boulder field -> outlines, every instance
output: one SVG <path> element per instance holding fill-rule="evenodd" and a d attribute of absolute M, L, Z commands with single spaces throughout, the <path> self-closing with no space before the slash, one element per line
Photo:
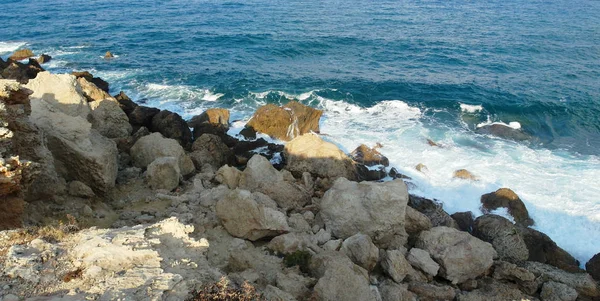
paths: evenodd
<path fill-rule="evenodd" d="M 348 155 L 318 134 L 321 112 L 294 101 L 281 107 L 270 105 L 259 108 L 248 124 L 246 133 L 260 132 L 287 142 L 283 145 L 228 135 L 229 113 L 226 109 L 211 109 L 187 121 L 175 113 L 138 105 L 122 92 L 113 96 L 93 81 L 102 82 L 91 75 L 51 74 L 42 70 L 25 78 L 14 60 L 0 63 L 0 137 L 0 300 L 208 300 L 218 286 L 222 293 L 251 291 L 256 300 L 600 300 L 598 254 L 584 266 L 544 234 L 529 227 L 535 223 L 519 196 L 507 187 L 481 196 L 481 213 L 462 212 L 451 215 L 444 211 L 440 202 L 409 194 L 405 177 L 394 171 L 379 148 L 362 145 Z M 507 208 L 515 222 L 493 213 L 500 207 Z"/>

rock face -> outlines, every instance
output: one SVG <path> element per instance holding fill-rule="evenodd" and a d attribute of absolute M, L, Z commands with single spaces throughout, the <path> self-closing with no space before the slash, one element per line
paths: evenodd
<path fill-rule="evenodd" d="M 517 230 L 527 246 L 529 253 L 528 260 L 542 263 L 546 263 L 570 272 L 581 272 L 578 261 L 567 252 L 561 248 L 549 237 L 543 233 L 533 229 L 524 227 L 517 227 Z"/>
<path fill-rule="evenodd" d="M 182 175 L 187 175 L 193 172 L 195 168 L 192 160 L 188 157 L 183 148 L 176 140 L 165 138 L 159 133 L 153 133 L 139 139 L 133 146 L 130 151 L 135 167 L 145 168 L 156 159 L 160 157 L 173 157 L 177 158 L 179 167 Z"/>
<path fill-rule="evenodd" d="M 258 204 L 253 194 L 246 190 L 236 189 L 227 194 L 224 198 L 219 200 L 216 205 L 216 214 L 219 218 L 228 232 L 234 236 L 254 241 L 266 237 L 273 237 L 288 232 L 289 228 L 285 215 L 277 210 Z"/>
<path fill-rule="evenodd" d="M 482 210 L 484 213 L 488 213 L 499 208 L 507 208 L 509 213 L 513 216 L 516 223 L 526 226 L 533 225 L 533 220 L 529 216 L 528 212 L 524 204 L 518 196 L 518 195 L 508 188 L 502 188 L 494 192 L 482 195 L 481 200 L 482 206 Z"/>
<path fill-rule="evenodd" d="M 217 108 L 209 109 L 199 115 L 193 117 L 188 123 L 189 127 L 193 128 L 193 135 L 195 139 L 206 133 L 213 134 L 217 135 L 226 133 L 229 128 L 229 122 L 230 114 L 229 110 L 225 109 Z"/>
<path fill-rule="evenodd" d="M 334 144 L 323 141 L 317 134 L 306 134 L 296 138 L 285 145 L 284 154 L 286 161 L 286 168 L 298 177 L 304 172 L 308 172 L 316 177 L 336 179 L 334 178 L 343 177 L 351 180 L 356 179 L 355 169 L 351 159 Z"/>
<path fill-rule="evenodd" d="M 585 266 L 587 271 L 592 277 L 598 281 L 600 281 L 600 253 L 594 255 L 586 264 Z"/>
<path fill-rule="evenodd" d="M 255 192 L 260 192 L 265 194 L 272 198 L 282 208 L 290 209 L 299 208 L 310 202 L 310 195 L 306 189 L 299 185 L 284 180 L 284 175 L 273 167 L 267 159 L 257 153 L 248 161 L 245 169 L 242 173 L 239 180 L 239 188 L 246 189 Z"/>
<path fill-rule="evenodd" d="M 17 80 L 20 83 L 25 84 L 31 79 L 35 78 L 39 72 L 45 71 L 44 70 L 35 59 L 30 58 L 28 63 L 24 64 L 20 62 L 11 60 L 4 62 L 0 57 L 0 78 Z"/>
<path fill-rule="evenodd" d="M 408 194 L 406 184 L 401 180 L 380 183 L 364 182 L 360 183 L 349 181 L 344 178 L 339 178 L 330 189 L 326 192 L 321 201 L 321 214 L 327 228 L 331 230 L 334 236 L 344 239 L 359 233 L 367 234 L 376 242 L 383 243 L 390 240 L 395 235 L 404 233 L 405 212 L 408 200 Z"/>
<path fill-rule="evenodd" d="M 500 216 L 490 214 L 478 217 L 474 222 L 473 235 L 487 242 L 491 243 L 494 248 L 498 253 L 499 258 L 511 262 L 519 262 L 527 260 L 529 256 L 529 251 L 523 239 L 514 226 L 510 221 Z"/>
<path fill-rule="evenodd" d="M 462 232 L 453 228 L 443 227 L 435 227 L 430 230 L 422 232 L 416 243 L 416 247 L 427 251 L 431 256 L 441 267 L 440 275 L 449 280 L 454 284 L 461 283 L 469 279 L 472 279 L 482 274 L 493 265 L 493 259 L 498 255 L 490 244 L 482 241 L 465 232 Z"/>
<path fill-rule="evenodd" d="M 226 146 L 218 136 L 211 134 L 203 134 L 193 143 L 191 157 L 194 162 L 196 169 L 200 170 L 204 164 L 209 164 L 217 169 L 226 164 L 233 164 L 234 159 L 232 151 Z"/>
<path fill-rule="evenodd" d="M 342 243 L 342 247 L 339 251 L 345 254 L 356 264 L 360 266 L 368 271 L 372 271 L 379 259 L 379 250 L 373 243 L 370 237 L 366 235 L 358 233 L 348 238 Z"/>
<path fill-rule="evenodd" d="M 306 133 L 312 132 L 319 133 L 319 121 L 322 114 L 322 111 L 305 106 L 295 101 L 292 101 L 281 107 L 272 104 L 268 104 L 259 108 L 254 114 L 246 126 L 257 132 L 260 132 L 281 140 L 288 141 Z"/>
<path fill-rule="evenodd" d="M 29 97 L 32 101 L 32 108 L 34 103 L 42 101 L 47 104 L 65 114 L 72 117 L 82 117 L 85 121 L 91 111 L 87 103 L 87 99 L 83 95 L 81 88 L 75 77 L 68 75 L 55 75 L 48 72 L 40 72 L 36 78 L 30 81 L 25 87 L 34 93 Z"/>
<path fill-rule="evenodd" d="M 179 184 L 180 179 L 181 175 L 178 163 L 177 158 L 173 157 L 161 157 L 156 159 L 148 165 L 147 172 L 147 176 L 149 185 L 154 189 L 164 189 L 170 191 L 176 188 Z"/>
<path fill-rule="evenodd" d="M 187 124 L 179 114 L 175 113 L 165 110 L 158 113 L 152 117 L 152 121 L 149 129 L 153 132 L 157 132 L 161 133 L 164 137 L 174 139 L 180 143 L 184 147 L 188 147 L 192 140 L 192 134 Z"/>

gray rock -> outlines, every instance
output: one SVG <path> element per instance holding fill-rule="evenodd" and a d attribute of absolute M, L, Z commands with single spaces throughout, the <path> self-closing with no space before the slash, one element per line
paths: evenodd
<path fill-rule="evenodd" d="M 546 279 L 565 284 L 568 286 L 573 288 L 581 295 L 594 298 L 600 296 L 600 291 L 598 288 L 597 284 L 589 274 L 585 273 L 570 273 L 550 265 L 537 262 L 528 261 L 524 263 L 524 268 L 531 272 L 537 277 L 542 277 Z"/>
<path fill-rule="evenodd" d="M 94 192 L 93 191 L 90 187 L 79 181 L 73 181 L 69 183 L 68 188 L 68 193 L 73 196 L 85 198 L 91 198 L 95 196 Z"/>
<path fill-rule="evenodd" d="M 406 259 L 403 251 L 397 250 L 381 250 L 380 254 L 381 260 L 381 265 L 385 273 L 391 277 L 396 283 L 401 283 L 408 274 L 412 273 L 412 267 Z"/>
<path fill-rule="evenodd" d="M 432 276 L 436 276 L 439 270 L 439 266 L 436 262 L 432 260 L 428 252 L 424 250 L 416 248 L 412 248 L 408 254 L 407 259 L 411 265 Z"/>
<path fill-rule="evenodd" d="M 475 221 L 473 228 L 473 234 L 474 236 L 492 244 L 492 245 L 497 252 L 500 259 L 512 262 L 521 262 L 527 260 L 529 256 L 529 251 L 523 239 L 516 229 L 513 223 L 503 217 L 497 215 L 489 214 L 478 217 Z"/>
<path fill-rule="evenodd" d="M 541 294 L 540 292 L 540 297 L 542 301 L 574 301 L 578 298 L 578 294 L 576 290 L 564 284 L 558 282 L 550 281 L 543 284 Z"/>
<path fill-rule="evenodd" d="M 342 244 L 340 251 L 345 254 L 356 264 L 360 266 L 368 271 L 372 271 L 377 263 L 379 259 L 379 250 L 373 243 L 371 239 L 368 235 L 358 233 L 346 239 Z"/>
<path fill-rule="evenodd" d="M 177 159 L 181 174 L 185 176 L 195 171 L 194 165 L 191 159 L 186 154 L 182 146 L 174 139 L 165 138 L 159 133 L 152 133 L 152 134 L 142 137 L 133 145 L 130 152 L 133 162 L 136 167 L 145 168 L 156 159 L 160 157 L 175 157 Z"/>
<path fill-rule="evenodd" d="M 149 164 L 147 170 L 147 179 L 150 186 L 154 189 L 164 189 L 170 191 L 174 189 L 179 186 L 181 175 L 178 163 L 177 158 L 173 157 L 159 157 Z"/>

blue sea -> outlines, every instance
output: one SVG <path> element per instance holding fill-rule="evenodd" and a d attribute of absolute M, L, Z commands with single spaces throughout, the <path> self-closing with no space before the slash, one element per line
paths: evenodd
<path fill-rule="evenodd" d="M 55 58 L 44 67 L 55 73 L 88 70 L 110 82 L 113 95 L 123 90 L 137 102 L 175 111 L 189 118 L 211 107 L 231 108 L 234 128 L 240 128 L 256 108 L 267 103 L 281 104 L 293 99 L 325 111 L 320 125 L 325 138 L 349 152 L 361 143 L 373 146 L 377 141 L 385 145 L 381 150 L 401 172 L 413 178 L 410 192 L 441 200 L 449 213 L 470 210 L 480 216 L 479 197 L 504 186 L 513 189 L 524 201 L 536 223 L 535 228 L 544 232 L 583 263 L 600 250 L 600 1 L 585 0 L 395 1 L 248 0 L 244 1 L 188 0 L 108 0 L 66 1 L 1 0 L 0 7 L 0 56 L 6 59 L 13 50 L 28 47 L 38 54 L 47 53 Z M 532 135 L 530 140 L 517 142 L 475 133 L 478 126 L 502 122 Z M 465 167 L 481 179 L 477 183 L 453 179 L 453 171 Z M 414 170 L 418 162 L 428 166 L 424 174 Z M 113 60 L 102 59 L 106 50 L 117 55 Z M 427 138 L 441 144 L 441 148 L 428 145 Z"/>

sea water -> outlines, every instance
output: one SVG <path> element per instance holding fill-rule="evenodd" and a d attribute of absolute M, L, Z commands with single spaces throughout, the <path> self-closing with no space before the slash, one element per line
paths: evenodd
<path fill-rule="evenodd" d="M 33 0 L 5 0 L 0 3 L 0 56 L 6 58 L 12 51 L 26 47 L 54 57 L 45 67 L 55 73 L 87 70 L 110 82 L 113 95 L 122 90 L 141 104 L 172 110 L 189 118 L 211 107 L 229 107 L 238 130 L 257 107 L 269 103 L 282 104 L 294 99 L 324 111 L 320 126 L 325 138 L 349 152 L 361 143 L 371 146 L 382 143 L 381 151 L 400 172 L 409 176 L 411 193 L 441 200 L 449 213 L 469 210 L 480 216 L 480 196 L 504 186 L 512 189 L 521 197 L 535 222 L 534 228 L 544 232 L 583 263 L 600 250 L 600 1 L 525 1 L 521 0 L 459 1 L 316 1 L 251 0 L 243 1 L 192 0 L 140 1 L 93 0 L 82 2 L 58 0 L 43 5 Z M 477 133 L 476 128 L 497 122 L 528 133 L 532 139 L 517 142 Z M 453 171 L 464 168 L 481 178 L 476 182 L 453 179 Z M 108 50 L 117 56 L 107 61 L 102 56 Z M 424 173 L 415 170 L 418 163 L 428 166 Z M 441 147 L 429 146 L 427 139 L 437 142 Z"/>

